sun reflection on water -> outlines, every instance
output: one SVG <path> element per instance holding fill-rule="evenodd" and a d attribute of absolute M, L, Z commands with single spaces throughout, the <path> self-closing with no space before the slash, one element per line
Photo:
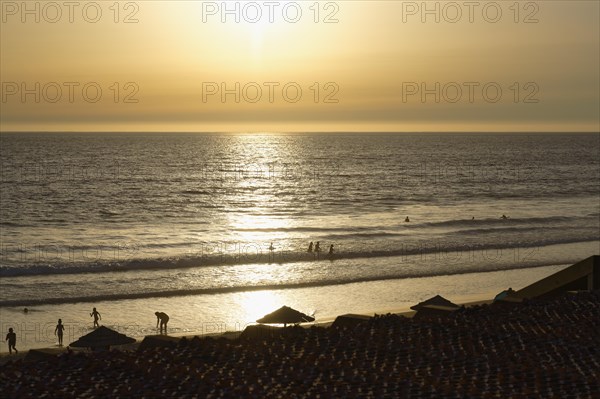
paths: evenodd
<path fill-rule="evenodd" d="M 297 223 L 287 217 L 268 215 L 262 215 L 250 212 L 248 213 L 238 213 L 228 215 L 228 229 L 238 247 L 240 248 L 241 256 L 252 262 L 260 262 L 277 263 L 285 258 L 285 254 L 296 249 L 293 243 L 294 238 L 293 233 L 293 229 Z"/>
<path fill-rule="evenodd" d="M 287 281 L 292 277 L 286 268 L 281 268 L 271 264 L 283 260 L 287 252 L 293 250 L 293 236 L 292 229 L 300 223 L 273 210 L 283 211 L 293 207 L 288 197 L 278 194 L 289 184 L 297 183 L 283 177 L 275 172 L 275 165 L 285 164 L 289 156 L 287 147 L 281 145 L 280 137 L 265 134 L 236 136 L 234 149 L 240 159 L 246 160 L 238 168 L 243 171 L 234 182 L 230 182 L 235 186 L 233 200 L 246 205 L 242 213 L 238 209 L 227 214 L 227 229 L 236 242 L 243 256 L 252 263 L 256 261 L 256 265 L 247 265 L 238 269 L 241 279 L 254 286 L 265 283 L 274 284 Z M 245 323 L 251 323 L 287 304 L 286 295 L 267 290 L 240 293 L 236 300 L 240 310 L 240 319 Z"/>
<path fill-rule="evenodd" d="M 263 291 L 245 292 L 240 294 L 239 299 L 241 307 L 243 312 L 242 316 L 245 323 L 252 323 L 263 316 L 276 310 L 284 305 L 282 298 L 271 291 Z"/>

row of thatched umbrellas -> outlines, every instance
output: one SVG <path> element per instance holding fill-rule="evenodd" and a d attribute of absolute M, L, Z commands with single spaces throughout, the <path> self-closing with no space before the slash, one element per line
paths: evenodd
<path fill-rule="evenodd" d="M 90 333 L 80 338 L 71 344 L 72 347 L 80 347 L 96 349 L 107 348 L 111 346 L 132 344 L 137 341 L 135 339 L 122 334 L 103 326 L 101 326 Z M 287 306 L 283 306 L 277 310 L 255 321 L 258 323 L 265 324 L 283 324 L 285 328 L 289 324 L 298 324 L 306 322 L 314 322 L 314 318 Z M 429 307 L 441 307 L 453 309 L 457 309 L 459 306 L 438 295 L 437 295 L 410 308 L 414 310 L 420 311 Z"/>
<path fill-rule="evenodd" d="M 76 347 L 99 349 L 107 349 L 111 346 L 124 345 L 135 343 L 135 339 L 127 336 L 104 326 L 101 326 L 90 333 L 80 338 L 69 346 Z M 285 327 L 288 324 L 297 324 L 305 322 L 311 322 L 315 320 L 314 318 L 287 306 L 284 306 L 279 309 L 257 320 L 257 323 L 270 324 L 284 324 Z"/>

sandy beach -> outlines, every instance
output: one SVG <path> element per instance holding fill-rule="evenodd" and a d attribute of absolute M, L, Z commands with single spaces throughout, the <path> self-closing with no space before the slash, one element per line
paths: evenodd
<path fill-rule="evenodd" d="M 149 335 L 140 342 L 102 326 L 71 345 L 88 347 L 92 351 L 49 348 L 1 357 L 0 364 L 0 386 L 6 398 L 54 396 L 69 397 L 283 397 L 420 397 L 501 397 L 528 398 L 532 397 L 595 398 L 600 392 L 599 338 L 597 333 L 600 319 L 600 256 L 592 256 L 516 290 L 509 289 L 493 299 L 457 304 L 439 296 L 432 297 L 404 312 L 367 315 L 341 315 L 333 321 L 283 327 L 275 325 L 255 324 L 238 331 L 200 336 Z M 308 316 L 283 306 L 262 322 L 281 323 Z M 107 342 L 128 342 L 119 349 L 110 349 Z"/>
<path fill-rule="evenodd" d="M 164 344 L 157 344 L 138 349 L 64 353 L 47 361 L 26 362 L 22 359 L 2 364 L 0 371 L 0 384 L 5 397 L 27 397 L 50 393 L 67 397 L 155 397 L 279 397 L 283 396 L 312 397 L 529 397 L 593 398 L 600 392 L 597 330 L 600 317 L 600 292 L 567 293 L 554 299 L 528 301 L 524 304 L 474 305 L 455 312 L 450 317 L 412 318 L 394 314 L 380 315 L 352 326 L 312 326 L 308 328 L 291 327 L 257 336 L 186 338 Z"/>

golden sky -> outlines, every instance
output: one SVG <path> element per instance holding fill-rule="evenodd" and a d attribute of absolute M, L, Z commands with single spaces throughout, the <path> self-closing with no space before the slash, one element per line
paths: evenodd
<path fill-rule="evenodd" d="M 71 7 L 62 2 L 1 0 L 0 32 L 1 130 L 74 131 L 386 131 L 599 131 L 599 43 L 599 1 L 536 1 L 426 2 L 396 1 L 230 1 L 224 2 L 182 1 L 76 2 Z"/>

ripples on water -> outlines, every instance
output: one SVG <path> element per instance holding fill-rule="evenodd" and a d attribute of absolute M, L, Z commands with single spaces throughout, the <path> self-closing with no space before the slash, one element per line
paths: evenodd
<path fill-rule="evenodd" d="M 1 228 L 2 254 L 0 276 L 53 275 L 66 272 L 78 275 L 101 271 L 147 269 L 170 270 L 172 275 L 182 268 L 205 267 L 201 278 L 218 280 L 233 265 L 292 263 L 309 269 L 306 249 L 309 241 L 320 241 L 324 252 L 334 243 L 337 264 L 354 265 L 348 279 L 365 277 L 357 266 L 362 260 L 428 253 L 538 247 L 555 244 L 597 241 L 599 237 L 599 135 L 518 134 L 496 135 L 460 134 L 433 135 L 349 134 L 275 134 L 253 135 L 203 134 L 2 134 L 1 139 Z M 255 284 L 278 285 L 337 281 L 335 268 L 321 267 L 310 273 L 280 273 L 283 269 L 274 269 L 273 275 Z M 165 280 L 161 286 L 139 284 L 134 290 L 146 292 L 167 291 L 170 283 Z M 367 274 L 374 279 L 402 273 L 384 268 Z M 137 275 L 119 274 L 112 283 L 116 286 L 135 280 Z M 189 273 L 185 272 L 185 279 L 169 288 L 176 290 L 188 285 Z M 32 289 L 33 297 L 43 301 L 48 295 Z M 512 217 L 508 220 L 498 219 L 503 213 Z M 241 285 L 252 285 L 247 277 Z M 228 285 L 224 279 L 216 288 Z M 276 250 L 267 250 L 272 242 Z M 444 273 L 443 268 L 431 272 Z"/>

